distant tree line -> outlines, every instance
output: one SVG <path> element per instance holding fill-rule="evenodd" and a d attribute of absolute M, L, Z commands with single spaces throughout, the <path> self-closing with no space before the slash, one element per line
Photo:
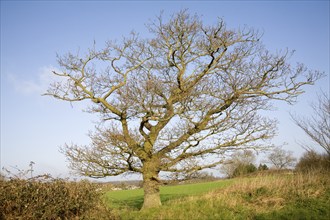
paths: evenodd
<path fill-rule="evenodd" d="M 292 151 L 287 151 L 281 148 L 276 147 L 267 155 L 265 160 L 257 167 L 255 161 L 256 161 L 256 157 L 253 152 L 254 151 L 247 150 L 236 152 L 229 158 L 225 161 L 224 165 L 222 165 L 221 170 L 228 178 L 233 178 L 246 175 L 260 171 L 271 170 L 275 171 L 280 170 L 290 169 L 299 172 L 313 172 L 330 173 L 330 158 L 329 154 L 325 153 L 319 153 L 314 150 L 310 149 L 305 152 L 298 160 L 294 157 Z"/>

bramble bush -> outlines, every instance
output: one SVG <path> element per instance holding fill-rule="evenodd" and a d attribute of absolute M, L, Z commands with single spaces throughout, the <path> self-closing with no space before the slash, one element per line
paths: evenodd
<path fill-rule="evenodd" d="M 0 179 L 0 219 L 84 219 L 113 219 L 110 212 L 102 202 L 100 192 L 97 191 L 97 185 L 87 181 L 74 182 L 57 178 L 53 178 L 48 175 L 44 175 L 33 178 L 25 179 L 14 177 Z"/>

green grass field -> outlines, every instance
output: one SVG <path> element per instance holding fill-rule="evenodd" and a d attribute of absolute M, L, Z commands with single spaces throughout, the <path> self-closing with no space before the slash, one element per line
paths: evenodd
<path fill-rule="evenodd" d="M 317 174 L 299 174 L 289 175 L 278 174 L 274 175 L 239 178 L 227 180 L 203 183 L 161 187 L 161 193 L 162 207 L 147 210 L 139 211 L 143 201 L 143 190 L 131 190 L 113 191 L 105 193 L 105 198 L 114 215 L 119 219 L 229 219 L 256 219 L 260 220 L 273 219 L 300 219 L 330 219 L 330 176 Z"/>
<path fill-rule="evenodd" d="M 163 186 L 160 188 L 161 200 L 163 204 L 169 201 L 189 196 L 199 195 L 213 190 L 218 189 L 225 187 L 229 185 L 234 181 L 231 180 L 220 180 L 222 181 L 217 181 L 200 183 L 180 185 L 170 186 Z M 143 201 L 143 189 L 136 189 L 134 190 L 125 190 L 113 191 L 106 193 L 106 200 L 110 207 L 118 208 L 123 207 L 130 208 L 138 210 L 142 207 Z"/>

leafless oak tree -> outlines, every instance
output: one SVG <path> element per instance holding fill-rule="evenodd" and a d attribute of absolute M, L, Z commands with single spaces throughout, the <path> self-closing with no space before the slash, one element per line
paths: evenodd
<path fill-rule="evenodd" d="M 292 104 L 302 91 L 301 86 L 311 84 L 320 77 L 321 73 L 317 71 L 310 71 L 302 63 L 293 68 L 287 61 L 292 53 L 285 51 L 273 54 L 264 48 L 260 40 L 261 35 L 252 28 L 228 29 L 222 19 L 212 26 L 206 26 L 198 16 L 192 16 L 185 10 L 173 15 L 168 21 L 161 15 L 147 26 L 149 33 L 153 37 L 141 39 L 137 33 L 132 33 L 120 42 L 109 41 L 103 50 L 90 49 L 85 56 L 70 53 L 57 59 L 62 68 L 61 72 L 54 72 L 62 81 L 51 84 L 46 94 L 65 101 L 73 102 L 91 99 L 93 106 L 88 110 L 92 113 L 98 113 L 104 122 L 90 137 L 92 142 L 89 146 L 66 145 L 63 150 L 70 163 L 71 168 L 82 175 L 98 178 L 132 172 L 141 173 L 143 177 L 144 199 L 143 209 L 161 205 L 159 190 L 159 173 L 163 171 L 167 172 L 194 171 L 216 166 L 223 162 L 214 155 L 222 155 L 225 151 L 238 149 L 257 148 L 263 146 L 258 142 L 274 137 L 276 122 L 258 115 L 258 111 L 268 109 L 270 105 L 270 100 L 281 100 Z"/>
<path fill-rule="evenodd" d="M 322 93 L 319 97 L 318 102 L 310 105 L 313 109 L 313 114 L 309 117 L 299 117 L 292 114 L 291 117 L 295 123 L 297 125 L 318 145 L 324 149 L 330 157 L 330 96 L 326 93 Z M 308 150 L 311 150 L 313 147 L 302 144 L 303 147 Z"/>

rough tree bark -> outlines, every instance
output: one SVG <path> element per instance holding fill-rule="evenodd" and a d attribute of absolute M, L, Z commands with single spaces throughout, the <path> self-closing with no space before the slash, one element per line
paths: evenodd
<path fill-rule="evenodd" d="M 155 207 L 157 207 L 161 205 L 160 194 L 160 185 L 159 174 L 160 170 L 159 163 L 157 165 L 157 161 L 156 161 L 150 160 L 152 161 L 148 161 L 144 162 L 143 171 L 143 180 L 144 198 L 144 202 L 142 208 L 145 209 Z"/>

